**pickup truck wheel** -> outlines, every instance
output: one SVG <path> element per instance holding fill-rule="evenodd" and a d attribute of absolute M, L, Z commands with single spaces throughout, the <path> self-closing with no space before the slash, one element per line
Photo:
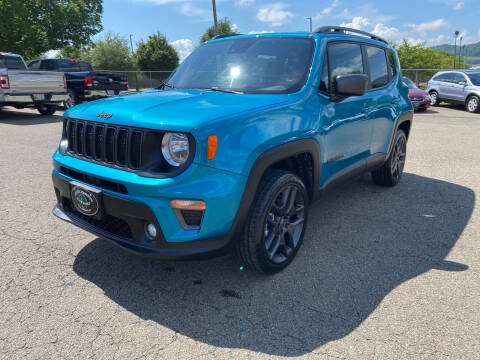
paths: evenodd
<path fill-rule="evenodd" d="M 41 103 L 40 104 L 36 104 L 36 107 L 40 114 L 45 115 L 47 116 L 52 115 L 56 112 L 57 108 L 57 105 L 49 105 Z"/>
<path fill-rule="evenodd" d="M 435 91 L 430 91 L 429 94 L 431 99 L 430 104 L 432 106 L 439 106 L 439 102 L 438 93 Z"/>
<path fill-rule="evenodd" d="M 393 147 L 389 157 L 385 163 L 378 169 L 371 173 L 374 183 L 381 186 L 395 186 L 399 181 L 403 173 L 406 156 L 406 149 L 407 139 L 403 130 L 399 129 L 396 133 Z"/>
<path fill-rule="evenodd" d="M 299 177 L 292 173 L 284 171 L 272 170 L 265 174 L 257 191 L 245 228 L 243 235 L 235 244 L 235 249 L 241 264 L 251 268 L 261 273 L 272 274 L 283 270 L 294 258 L 302 242 L 304 234 L 308 212 L 308 196 L 305 186 Z"/>
<path fill-rule="evenodd" d="M 480 98 L 474 95 L 472 95 L 467 99 L 466 106 L 467 111 L 473 113 L 479 112 L 480 108 Z"/>
<path fill-rule="evenodd" d="M 68 90 L 67 95 L 67 99 L 64 101 L 64 105 L 65 109 L 68 109 L 78 104 L 79 103 L 78 98 L 73 90 Z"/>

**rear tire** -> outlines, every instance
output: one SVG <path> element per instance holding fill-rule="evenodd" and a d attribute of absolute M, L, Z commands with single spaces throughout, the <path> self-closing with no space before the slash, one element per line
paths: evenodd
<path fill-rule="evenodd" d="M 56 112 L 57 108 L 57 105 L 49 105 L 41 103 L 40 104 L 36 104 L 36 107 L 40 114 L 43 115 L 48 116 L 52 115 Z"/>
<path fill-rule="evenodd" d="M 433 106 L 439 106 L 439 102 L 438 93 L 435 91 L 430 91 L 429 93 L 431 100 L 430 105 Z"/>
<path fill-rule="evenodd" d="M 400 180 L 403 173 L 404 165 L 406 157 L 406 149 L 407 139 L 403 130 L 399 129 L 396 133 L 394 140 L 394 144 L 389 157 L 385 163 L 382 166 L 371 173 L 374 183 L 381 186 L 395 186 Z"/>
<path fill-rule="evenodd" d="M 471 113 L 476 113 L 480 111 L 480 99 L 479 97 L 475 95 L 470 95 L 472 96 L 469 96 L 466 102 L 466 110 Z"/>
<path fill-rule="evenodd" d="M 236 254 L 241 264 L 260 273 L 269 274 L 277 273 L 289 265 L 294 258 L 303 240 L 308 214 L 308 196 L 305 186 L 299 177 L 292 173 L 278 170 L 271 170 L 265 174 L 259 186 L 246 223 L 244 232 L 234 245 Z"/>

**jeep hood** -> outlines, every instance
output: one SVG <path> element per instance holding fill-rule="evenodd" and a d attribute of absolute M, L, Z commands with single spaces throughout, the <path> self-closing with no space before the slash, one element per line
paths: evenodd
<path fill-rule="evenodd" d="M 190 131 L 202 125 L 224 118 L 236 115 L 247 114 L 251 112 L 269 108 L 274 105 L 287 102 L 289 95 L 285 94 L 240 94 L 198 90 L 150 90 L 138 94 L 115 97 L 94 101 L 76 106 L 65 112 L 65 116 L 78 119 L 138 127 L 166 130 L 183 131 Z"/>

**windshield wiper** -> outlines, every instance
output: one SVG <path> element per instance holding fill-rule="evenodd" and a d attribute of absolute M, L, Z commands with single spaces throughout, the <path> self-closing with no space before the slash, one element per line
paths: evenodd
<path fill-rule="evenodd" d="M 165 89 L 167 87 L 173 89 L 177 88 L 175 86 L 164 81 L 162 81 L 159 86 L 155 87 L 155 89 Z"/>
<path fill-rule="evenodd" d="M 215 91 L 228 93 L 243 94 L 244 94 L 244 92 L 221 88 L 213 87 L 209 88 L 192 88 L 198 90 Z"/>

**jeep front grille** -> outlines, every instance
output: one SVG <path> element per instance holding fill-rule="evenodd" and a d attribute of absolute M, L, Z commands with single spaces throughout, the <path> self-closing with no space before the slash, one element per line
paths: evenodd
<path fill-rule="evenodd" d="M 98 162 L 136 170 L 142 168 L 142 154 L 146 130 L 133 128 L 72 119 L 64 119 L 64 128 L 65 136 L 68 140 L 68 154 Z"/>

